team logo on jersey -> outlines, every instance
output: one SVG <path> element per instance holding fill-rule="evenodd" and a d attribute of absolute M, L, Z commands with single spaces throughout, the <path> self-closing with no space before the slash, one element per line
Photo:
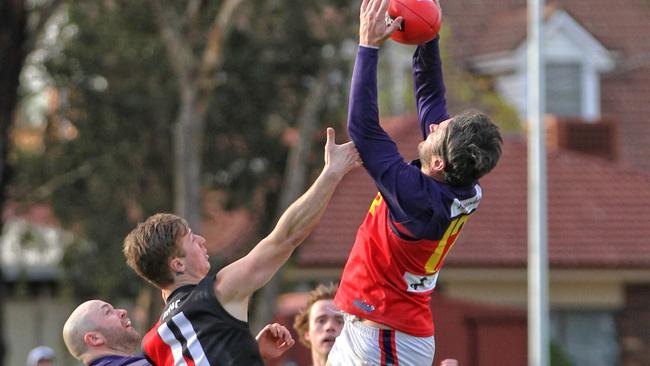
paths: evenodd
<path fill-rule="evenodd" d="M 358 299 L 353 300 L 353 304 L 361 309 L 366 312 L 369 313 L 375 310 L 375 307 L 362 300 Z"/>
<path fill-rule="evenodd" d="M 473 197 L 463 200 L 455 199 L 452 203 L 450 213 L 450 217 L 453 218 L 462 214 L 469 214 L 473 212 L 478 206 L 481 200 L 482 196 L 482 191 L 479 185 L 475 185 L 475 189 L 476 193 Z"/>
<path fill-rule="evenodd" d="M 431 291 L 435 288 L 439 271 L 431 275 L 418 275 L 406 272 L 404 274 L 404 279 L 408 286 L 407 289 L 408 292 L 424 293 L 425 292 Z"/>
<path fill-rule="evenodd" d="M 166 319 L 170 313 L 179 307 L 180 303 L 181 300 L 177 300 L 170 303 L 165 310 L 162 316 L 162 319 Z"/>

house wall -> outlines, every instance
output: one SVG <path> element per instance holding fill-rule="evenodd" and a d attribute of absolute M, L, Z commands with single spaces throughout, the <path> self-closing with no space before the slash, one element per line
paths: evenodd
<path fill-rule="evenodd" d="M 63 325 L 68 316 L 74 308 L 74 303 L 56 298 L 42 298 L 22 299 L 21 300 L 9 299 L 5 302 L 5 338 L 7 342 L 7 357 L 5 361 L 7 365 L 16 366 L 25 365 L 28 353 L 33 348 L 40 345 L 45 345 L 54 349 L 57 354 L 57 365 L 80 365 L 68 353 L 63 342 L 61 334 Z"/>
<path fill-rule="evenodd" d="M 625 289 L 627 284 L 643 282 L 650 278 L 650 270 L 573 270 L 552 270 L 549 275 L 549 302 L 551 307 L 574 308 L 622 309 L 625 305 Z M 468 269 L 444 268 L 439 278 L 440 288 L 448 295 L 455 298 L 505 305 L 525 307 L 527 302 L 527 277 L 525 269 Z"/>
<path fill-rule="evenodd" d="M 634 285 L 626 286 L 625 292 L 627 305 L 621 314 L 619 321 L 619 329 L 621 341 L 621 366 L 650 365 L 650 285 L 645 285 Z"/>
<path fill-rule="evenodd" d="M 650 280 L 650 270 L 573 270 L 551 270 L 549 277 L 550 336 L 571 359 L 574 366 L 617 365 L 631 366 L 650 365 Z M 472 301 L 483 302 L 526 309 L 527 299 L 527 278 L 524 270 L 482 269 L 472 270 L 451 268 L 444 270 L 439 279 L 440 290 L 450 297 Z"/>

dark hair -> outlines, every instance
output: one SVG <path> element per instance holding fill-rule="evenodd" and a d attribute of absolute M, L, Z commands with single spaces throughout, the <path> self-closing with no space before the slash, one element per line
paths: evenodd
<path fill-rule="evenodd" d="M 338 288 L 338 284 L 331 283 L 327 286 L 321 284 L 310 292 L 306 307 L 298 313 L 295 317 L 293 326 L 297 333 L 299 341 L 309 348 L 311 348 L 311 344 L 304 338 L 309 329 L 309 317 L 312 306 L 318 301 L 323 300 L 333 300 L 336 294 Z"/>
<path fill-rule="evenodd" d="M 189 232 L 189 227 L 186 221 L 182 218 L 172 214 L 160 213 L 148 218 L 145 222 L 141 223 L 127 235 L 124 241 L 123 251 L 128 265 L 132 268 L 142 277 L 151 283 L 160 288 L 173 283 L 173 277 L 168 264 L 169 260 L 175 256 L 183 256 L 184 252 L 180 246 L 180 239 Z"/>
<path fill-rule="evenodd" d="M 440 148 L 440 155 L 445 162 L 444 177 L 447 184 L 454 186 L 468 186 L 492 170 L 496 165 L 500 158 L 502 150 L 502 138 L 498 126 L 486 115 L 473 109 L 453 117 L 447 128 L 443 143 Z"/>

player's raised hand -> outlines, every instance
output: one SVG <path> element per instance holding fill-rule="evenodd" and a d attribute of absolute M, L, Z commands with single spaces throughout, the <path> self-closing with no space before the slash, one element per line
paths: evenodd
<path fill-rule="evenodd" d="M 325 152 L 324 157 L 326 169 L 340 177 L 342 177 L 353 168 L 356 167 L 361 166 L 361 160 L 358 152 L 353 142 L 349 142 L 339 145 L 335 141 L 335 130 L 330 127 L 327 130 L 327 140 L 325 146 Z"/>
<path fill-rule="evenodd" d="M 401 15 L 387 25 L 386 18 L 389 0 L 362 0 L 360 15 L 359 41 L 361 45 L 377 47 L 387 39 L 394 32 L 398 29 L 402 21 Z"/>

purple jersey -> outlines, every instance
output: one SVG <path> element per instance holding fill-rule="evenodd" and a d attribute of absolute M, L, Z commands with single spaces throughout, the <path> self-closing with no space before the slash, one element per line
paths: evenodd
<path fill-rule="evenodd" d="M 133 356 L 122 356 L 113 355 L 109 356 L 104 356 L 94 360 L 88 366 L 152 366 L 153 364 L 148 361 L 143 355 Z"/>
<path fill-rule="evenodd" d="M 377 186 L 389 208 L 390 221 L 400 227 L 399 234 L 406 238 L 439 240 L 447 228 L 450 220 L 450 205 L 455 200 L 465 201 L 477 195 L 476 183 L 465 187 L 452 187 L 444 183 L 437 181 L 421 172 L 419 162 L 407 163 L 397 150 L 397 146 L 379 124 L 377 101 L 376 73 L 378 57 L 378 49 L 359 47 L 352 80 L 348 121 L 348 131 L 358 150 L 365 167 Z M 418 46 L 413 57 L 413 72 L 420 129 L 425 139 L 430 124 L 439 123 L 449 118 L 444 97 L 445 89 L 443 82 L 438 42 L 437 38 L 427 44 Z"/>
<path fill-rule="evenodd" d="M 354 67 L 350 96 L 348 124 L 349 133 L 358 150 L 364 165 L 380 192 L 372 203 L 366 218 L 360 227 L 344 270 L 335 300 L 336 305 L 345 312 L 386 325 L 392 328 L 417 337 L 430 337 L 434 332 L 429 302 L 437 280 L 439 270 L 470 215 L 477 207 L 481 199 L 481 188 L 476 182 L 466 187 L 453 187 L 421 172 L 419 162 L 407 163 L 399 153 L 395 144 L 379 124 L 376 81 L 378 57 L 378 49 L 360 47 Z M 413 60 L 413 69 L 420 128 L 424 138 L 431 123 L 440 123 L 448 118 L 445 99 L 438 45 L 438 38 L 424 45 L 417 46 Z"/>

